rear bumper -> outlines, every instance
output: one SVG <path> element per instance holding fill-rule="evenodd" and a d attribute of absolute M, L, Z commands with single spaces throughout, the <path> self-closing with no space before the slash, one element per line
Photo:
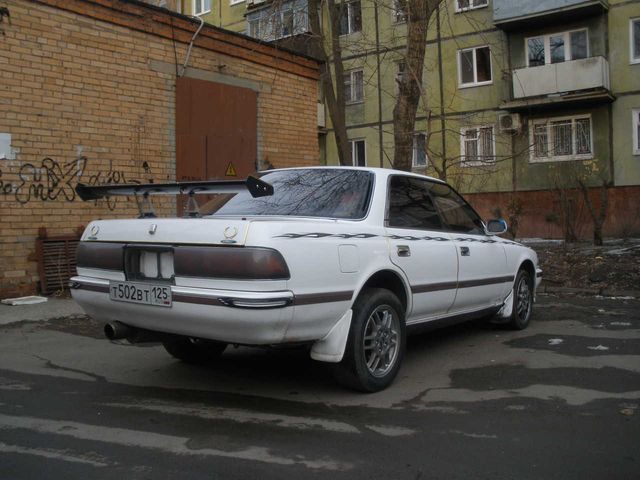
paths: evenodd
<path fill-rule="evenodd" d="M 259 345 L 277 344 L 287 341 L 285 335 L 293 317 L 294 309 L 293 305 L 294 295 L 289 291 L 257 292 L 239 291 L 171 286 L 172 304 L 171 308 L 116 301 L 111 300 L 109 294 L 109 280 L 77 276 L 70 280 L 71 292 L 73 297 L 88 314 L 95 319 L 103 322 L 118 321 L 133 326 L 150 330 L 222 341 L 232 343 Z"/>

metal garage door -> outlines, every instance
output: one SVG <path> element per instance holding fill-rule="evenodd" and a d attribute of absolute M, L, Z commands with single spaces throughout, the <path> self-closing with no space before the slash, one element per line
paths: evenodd
<path fill-rule="evenodd" d="M 253 90 L 201 80 L 181 77 L 176 81 L 176 179 L 180 181 L 218 179 L 237 179 L 244 178 L 256 170 L 257 150 L 257 94 Z"/>

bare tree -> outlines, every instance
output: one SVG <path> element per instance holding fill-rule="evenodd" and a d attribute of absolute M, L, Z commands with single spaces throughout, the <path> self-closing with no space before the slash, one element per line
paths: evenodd
<path fill-rule="evenodd" d="M 352 164 L 346 117 L 349 110 L 345 85 L 345 60 L 357 56 L 367 62 L 378 61 L 370 70 L 375 73 L 364 79 L 365 84 L 374 85 L 377 91 L 394 98 L 392 133 L 394 141 L 393 155 L 387 157 L 394 168 L 408 171 L 412 169 L 412 162 L 417 112 L 426 113 L 428 126 L 426 130 L 425 150 L 432 152 L 428 145 L 433 135 L 449 135 L 451 131 L 432 129 L 431 115 L 433 106 L 429 105 L 429 96 L 423 82 L 428 31 L 435 28 L 434 15 L 447 0 L 374 0 L 370 2 L 361 1 L 364 7 L 399 16 L 406 26 L 395 39 L 405 46 L 399 51 L 396 44 L 386 45 L 379 42 L 376 12 L 375 32 L 365 28 L 356 35 L 342 38 L 346 16 L 350 15 L 349 6 L 354 0 L 308 0 L 309 31 L 305 37 L 304 51 L 315 56 L 321 61 L 320 74 L 320 85 L 335 137 L 339 163 L 346 166 Z M 397 90 L 383 92 L 379 72 L 381 63 L 398 61 L 401 57 L 404 68 L 403 74 L 396 77 Z M 429 162 L 434 174 L 447 181 L 449 171 L 466 164 L 466 159 L 460 155 L 448 159 L 446 152 L 441 152 L 438 161 Z M 470 176 L 476 184 L 480 177 L 489 177 L 495 168 L 497 158 L 493 157 L 486 165 L 465 170 L 465 176 Z M 270 8 L 272 18 L 279 19 L 279 13 L 286 10 L 286 0 L 272 0 Z M 300 49 L 301 43 L 278 42 L 279 44 Z M 486 25 L 471 25 L 481 31 Z M 381 142 L 379 149 L 386 155 Z"/>
<path fill-rule="evenodd" d="M 320 74 L 321 86 L 334 130 L 340 165 L 347 165 L 352 163 L 349 153 L 349 143 L 346 128 L 344 82 L 343 84 L 344 70 L 340 40 L 340 23 L 345 4 L 344 0 L 340 0 L 340 4 L 336 4 L 335 0 L 326 0 L 327 11 L 330 22 L 329 28 L 324 33 L 321 27 L 320 17 L 322 13 L 318 0 L 309 0 L 308 6 L 310 26 L 312 34 L 311 38 L 313 43 L 312 50 L 321 59 Z M 335 74 L 335 83 L 332 79 Z"/>
<path fill-rule="evenodd" d="M 415 129 L 416 114 L 421 98 L 424 98 L 422 84 L 429 19 L 431 15 L 443 0 L 402 0 L 397 3 L 406 10 L 407 26 L 406 48 L 405 52 L 406 64 L 405 72 L 399 80 L 399 87 L 393 114 L 394 140 L 394 151 L 393 166 L 397 169 L 410 171 L 412 167 L 413 141 Z"/>
<path fill-rule="evenodd" d="M 607 181 L 603 179 L 599 188 L 600 192 L 600 204 L 597 211 L 589 193 L 589 189 L 586 184 L 584 178 L 578 178 L 577 181 L 583 196 L 583 198 L 593 223 L 593 244 L 597 246 L 603 246 L 603 237 L 602 232 L 604 223 L 606 219 L 608 207 L 608 191 L 609 185 Z"/>

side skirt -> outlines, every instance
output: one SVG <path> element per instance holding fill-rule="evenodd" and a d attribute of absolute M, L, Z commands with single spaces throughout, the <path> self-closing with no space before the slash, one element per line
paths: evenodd
<path fill-rule="evenodd" d="M 500 305 L 476 311 L 428 321 L 409 325 L 407 325 L 407 334 L 413 334 L 422 333 L 453 325 L 470 321 L 485 317 L 493 316 L 499 312 L 503 305 Z"/>

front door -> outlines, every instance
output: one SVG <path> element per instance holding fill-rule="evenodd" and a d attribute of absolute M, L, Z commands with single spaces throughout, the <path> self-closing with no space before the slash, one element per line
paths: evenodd
<path fill-rule="evenodd" d="M 458 289 L 452 311 L 458 313 L 480 310 L 500 303 L 508 292 L 513 281 L 513 274 L 507 270 L 507 261 L 504 246 L 497 238 L 486 234 L 484 226 L 479 216 L 452 188 L 444 184 L 436 184 L 431 190 L 433 199 L 442 219 L 450 233 L 458 259 Z"/>

